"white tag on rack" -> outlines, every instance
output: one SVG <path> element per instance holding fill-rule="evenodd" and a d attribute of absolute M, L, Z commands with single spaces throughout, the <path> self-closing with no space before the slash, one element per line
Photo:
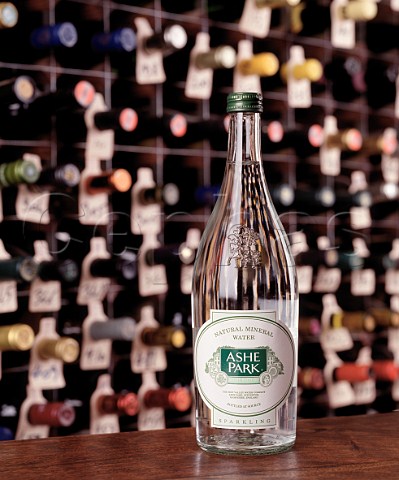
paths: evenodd
<path fill-rule="evenodd" d="M 138 261 L 138 286 L 140 295 L 144 297 L 154 295 L 158 295 L 166 293 L 168 290 L 168 286 L 166 274 L 166 269 L 164 265 L 148 265 L 145 258 L 147 250 L 159 248 L 161 244 L 154 235 L 145 235 L 137 257 Z"/>
<path fill-rule="evenodd" d="M 190 61 L 185 86 L 185 96 L 188 98 L 208 100 L 211 97 L 213 84 L 213 68 L 206 68 L 200 69 L 195 66 L 195 57 L 200 53 L 205 53 L 209 51 L 210 39 L 209 34 L 204 32 L 199 32 L 196 37 L 196 41 L 194 46 L 190 53 Z"/>
<path fill-rule="evenodd" d="M 340 285 L 341 281 L 341 270 L 338 268 L 329 268 L 322 266 L 320 266 L 317 271 L 316 277 L 313 289 L 315 292 L 324 293 L 331 293 L 337 291 Z"/>
<path fill-rule="evenodd" d="M 145 372 L 142 377 L 143 379 L 142 384 L 138 392 L 138 397 L 140 405 L 140 410 L 138 414 L 138 431 L 165 429 L 165 416 L 163 408 L 158 407 L 148 408 L 145 405 L 143 400 L 146 392 L 150 390 L 156 390 L 160 387 L 156 380 L 155 374 L 151 372 Z"/>
<path fill-rule="evenodd" d="M 372 224 L 372 220 L 369 207 L 355 206 L 350 208 L 350 224 L 352 228 L 357 230 L 359 229 L 370 228 Z"/>
<path fill-rule="evenodd" d="M 143 329 L 147 327 L 151 328 L 155 328 L 159 327 L 159 323 L 155 320 L 153 307 L 149 306 L 146 306 L 141 309 L 140 320 L 137 324 L 131 355 L 131 368 L 134 373 L 138 373 L 164 371 L 167 366 L 167 361 L 164 347 L 154 346 L 148 346 L 143 343 L 141 339 L 141 333 Z"/>
<path fill-rule="evenodd" d="M 239 31 L 260 38 L 264 38 L 268 35 L 270 28 L 271 16 L 272 12 L 270 7 L 257 7 L 256 0 L 246 0 L 244 6 L 242 14 L 238 25 Z"/>
<path fill-rule="evenodd" d="M 184 264 L 181 265 L 180 288 L 183 294 L 191 294 L 192 286 L 193 271 L 194 267 L 192 263 L 188 265 Z M 201 230 L 194 228 L 190 228 L 187 232 L 185 245 L 193 250 L 197 250 L 201 237 Z"/>
<path fill-rule="evenodd" d="M 162 226 L 161 223 L 161 207 L 158 203 L 143 205 L 140 196 L 141 191 L 156 187 L 152 169 L 148 168 L 139 168 L 137 171 L 137 180 L 131 190 L 131 230 L 133 234 L 141 235 L 152 234 L 157 234 L 161 233 Z"/>
<path fill-rule="evenodd" d="M 16 311 L 18 307 L 17 294 L 17 285 L 16 281 L 12 280 L 5 280 L 0 282 L 0 313 L 12 312 Z M 10 259 L 11 255 L 6 251 L 2 240 L 0 238 L 0 260 L 6 259 Z"/>
<path fill-rule="evenodd" d="M 61 285 L 59 281 L 52 280 L 48 281 L 44 281 L 39 278 L 35 278 L 30 284 L 29 293 L 29 299 L 28 310 L 31 312 L 55 312 L 61 310 Z M 38 240 L 34 242 L 34 252 L 35 250 L 34 260 L 38 263 L 45 261 L 51 261 L 52 257 L 49 253 L 48 245 L 46 241 L 42 240 Z"/>
<path fill-rule="evenodd" d="M 399 0 L 390 0 L 390 6 L 393 11 L 399 11 Z"/>
<path fill-rule="evenodd" d="M 329 404 L 331 408 L 338 408 L 354 404 L 355 402 L 355 393 L 350 383 L 346 381 L 339 381 L 335 382 L 333 378 L 333 371 L 343 363 L 334 352 L 328 352 L 326 355 L 327 362 L 324 368 L 324 375 L 326 382 L 326 387 Z"/>
<path fill-rule="evenodd" d="M 80 359 L 80 368 L 83 370 L 97 370 L 106 369 L 110 366 L 112 349 L 112 340 L 108 339 L 95 340 L 90 337 L 90 328 L 93 322 L 106 322 L 108 319 L 104 312 L 102 303 L 97 301 L 95 302 L 90 301 L 88 304 L 88 315 L 84 320 L 82 326 L 82 335 L 83 335 Z"/>
<path fill-rule="evenodd" d="M 349 331 L 346 327 L 331 328 L 330 321 L 332 315 L 343 310 L 338 305 L 335 294 L 327 294 L 322 297 L 323 309 L 321 316 L 322 332 L 320 336 L 320 344 L 325 352 L 335 352 L 347 350 L 353 347 L 353 341 Z"/>
<path fill-rule="evenodd" d="M 385 292 L 389 295 L 399 295 L 399 270 L 397 269 L 388 269 L 385 274 Z"/>
<path fill-rule="evenodd" d="M 291 238 L 291 250 L 294 257 L 302 252 L 308 251 L 309 249 L 307 242 L 306 236 L 304 232 L 297 231 L 292 233 Z"/>
<path fill-rule="evenodd" d="M 287 66 L 287 85 L 288 105 L 292 108 L 307 108 L 312 105 L 311 84 L 310 80 L 306 78 L 300 79 L 295 79 L 291 72 L 295 65 L 302 64 L 305 62 L 305 56 L 303 47 L 298 45 L 290 47 L 290 57 Z"/>
<path fill-rule="evenodd" d="M 342 18 L 340 11 L 348 2 L 348 0 L 333 0 L 330 5 L 331 25 L 331 43 L 334 48 L 353 49 L 356 45 L 356 35 L 355 20 Z"/>
<path fill-rule="evenodd" d="M 392 327 L 388 329 L 388 349 L 393 353 L 395 362 L 399 364 L 399 328 L 392 328 Z"/>
<path fill-rule="evenodd" d="M 29 222 L 46 225 L 50 223 L 49 208 L 49 199 L 51 194 L 48 192 L 39 190 L 32 188 L 25 184 L 18 185 L 18 192 L 15 205 L 16 215 L 18 219 L 24 222 Z M 25 153 L 21 159 L 32 162 L 40 172 L 42 170 L 41 159 L 37 154 Z"/>
<path fill-rule="evenodd" d="M 85 123 L 87 128 L 86 147 L 85 153 L 86 161 L 86 165 L 90 160 L 87 159 L 96 158 L 102 160 L 111 160 L 114 153 L 114 129 L 99 130 L 95 127 L 94 120 L 94 115 L 99 112 L 103 112 L 108 110 L 103 97 L 101 93 L 96 93 L 93 101 L 84 113 Z"/>
<path fill-rule="evenodd" d="M 155 51 L 148 54 L 143 47 L 143 39 L 152 36 L 154 32 L 150 24 L 146 18 L 142 17 L 136 17 L 134 21 L 137 31 L 136 65 L 136 80 L 138 84 L 158 84 L 163 83 L 166 79 L 166 77 L 163 65 L 163 56 L 161 51 Z"/>
<path fill-rule="evenodd" d="M 381 170 L 384 181 L 388 183 L 399 183 L 399 157 L 396 151 L 393 156 L 384 154 L 381 155 Z"/>
<path fill-rule="evenodd" d="M 375 271 L 372 269 L 359 269 L 351 272 L 351 294 L 354 296 L 364 296 L 373 295 L 375 291 L 376 284 L 376 280 Z"/>
<path fill-rule="evenodd" d="M 336 176 L 340 175 L 341 165 L 341 150 L 339 147 L 335 147 L 327 146 L 325 140 L 320 148 L 320 165 L 321 173 L 325 175 Z M 330 115 L 325 117 L 324 122 L 323 128 L 324 132 L 324 140 L 330 135 L 338 133 L 337 122 L 336 117 Z"/>
<path fill-rule="evenodd" d="M 355 401 L 355 405 L 367 404 L 371 403 L 375 400 L 376 396 L 376 383 L 374 379 L 370 378 L 370 379 L 360 382 L 353 383 L 353 388 L 355 395 L 356 400 Z M 370 346 L 365 346 L 360 349 L 356 362 L 356 363 L 366 365 L 372 365 L 371 350 Z"/>
<path fill-rule="evenodd" d="M 56 331 L 56 319 L 52 317 L 45 317 L 41 319 L 40 324 L 39 331 L 35 337 L 34 343 L 31 350 L 29 368 L 29 383 L 32 387 L 43 390 L 64 388 L 65 384 L 65 381 L 63 373 L 63 361 L 56 359 L 42 359 L 39 355 L 37 347 L 42 340 L 49 339 L 58 339 L 59 335 Z"/>
<path fill-rule="evenodd" d="M 100 302 L 105 298 L 111 282 L 110 278 L 102 277 L 93 277 L 90 273 L 90 265 L 93 260 L 99 258 L 111 258 L 106 248 L 106 239 L 102 237 L 93 237 L 90 241 L 90 252 L 87 254 L 82 263 L 81 277 L 78 289 L 77 300 L 76 300 L 79 305 L 87 305 L 91 302 L 96 301 Z"/>
<path fill-rule="evenodd" d="M 395 118 L 399 118 L 399 94 L 398 96 L 399 88 L 399 74 L 396 79 L 395 86 L 396 84 L 396 91 L 394 107 L 394 112 Z"/>
<path fill-rule="evenodd" d="M 35 404 L 41 405 L 47 403 L 47 401 L 40 390 L 31 385 L 27 385 L 27 396 L 22 404 L 20 409 L 17 429 L 15 437 L 16 440 L 29 440 L 44 438 L 48 438 L 50 431 L 50 427 L 47 425 L 32 425 L 28 420 L 28 415 L 30 407 Z"/>
<path fill-rule="evenodd" d="M 391 310 L 396 311 L 394 312 L 399 312 L 399 295 L 392 295 L 390 299 L 390 306 Z M 399 352 L 399 346 L 398 348 L 398 354 Z"/>
<path fill-rule="evenodd" d="M 109 220 L 109 201 L 108 194 L 102 192 L 94 194 L 89 194 L 85 186 L 87 178 L 93 175 L 99 175 L 103 173 L 100 166 L 100 162 L 94 156 L 89 159 L 86 159 L 86 168 L 81 173 L 81 180 L 79 184 L 79 195 L 78 199 L 79 217 L 80 223 L 86 225 L 107 225 Z"/>
<path fill-rule="evenodd" d="M 115 393 L 111 386 L 111 376 L 108 374 L 103 374 L 98 377 L 96 389 L 94 391 L 90 399 L 90 434 L 99 434 L 118 433 L 120 430 L 118 414 L 104 414 L 99 411 L 98 406 L 98 399 L 103 395 L 111 395 Z"/>
<path fill-rule="evenodd" d="M 239 41 L 238 44 L 237 63 L 234 70 L 233 77 L 233 91 L 244 92 L 261 92 L 261 84 L 259 75 L 254 74 L 252 75 L 245 75 L 240 72 L 239 63 L 243 60 L 250 59 L 253 55 L 253 50 L 252 41 L 244 39 Z"/>
<path fill-rule="evenodd" d="M 312 266 L 308 265 L 302 265 L 296 267 L 298 280 L 298 292 L 304 294 L 312 292 L 313 270 Z"/>

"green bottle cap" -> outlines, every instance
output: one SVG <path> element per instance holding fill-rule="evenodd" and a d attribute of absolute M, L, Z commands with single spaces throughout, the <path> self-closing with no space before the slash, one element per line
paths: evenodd
<path fill-rule="evenodd" d="M 35 183 L 39 177 L 40 173 L 34 163 L 30 161 L 21 159 L 7 164 L 2 164 L 0 167 L 0 182 L 2 186 L 16 185 L 22 183 Z"/>
<path fill-rule="evenodd" d="M 263 101 L 261 93 L 251 92 L 235 92 L 229 94 L 227 98 L 227 113 L 236 112 L 263 112 Z"/>

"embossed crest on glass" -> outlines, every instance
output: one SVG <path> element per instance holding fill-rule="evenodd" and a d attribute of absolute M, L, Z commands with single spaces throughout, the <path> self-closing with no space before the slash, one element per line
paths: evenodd
<path fill-rule="evenodd" d="M 201 240 L 194 268 L 192 298 L 197 443 L 203 450 L 226 454 L 268 454 L 286 451 L 293 446 L 296 436 L 296 379 L 298 324 L 298 299 L 296 271 L 286 234 L 271 200 L 263 168 L 260 138 L 260 115 L 263 105 L 262 96 L 257 92 L 230 93 L 227 100 L 227 111 L 230 115 L 229 136 L 226 169 L 220 193 Z"/>

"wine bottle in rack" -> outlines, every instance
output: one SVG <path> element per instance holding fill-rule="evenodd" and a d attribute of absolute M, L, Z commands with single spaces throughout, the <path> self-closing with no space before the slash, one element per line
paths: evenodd
<path fill-rule="evenodd" d="M 167 112 L 161 117 L 156 117 L 143 113 L 138 113 L 138 120 L 136 128 L 130 132 L 117 130 L 115 138 L 116 143 L 129 144 L 133 145 L 147 140 L 152 141 L 157 137 L 161 137 L 167 145 L 169 144 L 174 145 L 178 144 L 180 139 L 186 135 L 187 131 L 187 120 L 184 114 L 176 112 Z"/>
<path fill-rule="evenodd" d="M 399 26 L 390 22 L 375 21 L 366 23 L 366 45 L 369 50 L 375 53 L 383 53 L 399 47 L 399 42 L 398 38 Z"/>
<path fill-rule="evenodd" d="M 172 24 L 166 26 L 163 30 L 143 39 L 143 47 L 146 53 L 152 53 L 155 51 L 161 51 L 165 57 L 166 56 L 185 47 L 188 39 L 186 31 L 183 26 L 176 24 Z"/>
<path fill-rule="evenodd" d="M 0 351 L 10 351 L 8 350 L 23 351 L 28 350 L 32 347 L 34 340 L 34 331 L 29 325 L 25 324 L 18 323 L 12 325 L 0 326 Z"/>
<path fill-rule="evenodd" d="M 322 5 L 315 0 L 305 2 L 301 2 L 290 10 L 290 28 L 293 33 L 305 36 L 310 36 L 320 34 L 330 28 L 331 21 L 330 16 L 330 11 L 329 7 Z M 316 17 L 318 21 L 314 21 Z"/>
<path fill-rule="evenodd" d="M 298 127 L 294 129 L 285 129 L 281 122 L 277 121 L 273 121 L 262 127 L 262 147 L 266 154 L 279 152 L 286 149 L 293 149 L 298 157 L 305 158 L 317 153 L 319 148 L 323 142 L 324 136 L 323 128 L 319 124 L 314 124 L 308 127 Z"/>
<path fill-rule="evenodd" d="M 37 347 L 38 354 L 40 358 L 45 359 L 57 359 L 62 361 L 65 363 L 71 363 L 75 362 L 79 355 L 79 346 L 78 342 L 74 339 L 70 337 L 60 337 L 55 339 L 53 338 L 45 338 L 41 340 Z"/>
<path fill-rule="evenodd" d="M 100 131 L 111 130 L 127 132 L 133 132 L 137 126 L 138 122 L 138 114 L 134 109 L 127 107 L 119 107 L 104 111 L 94 113 L 90 119 L 94 128 Z M 87 127 L 84 116 L 84 110 L 82 111 L 63 112 L 57 116 L 57 131 L 60 139 L 66 143 L 84 141 L 86 140 L 87 131 Z"/>
<path fill-rule="evenodd" d="M 21 184 L 31 184 L 35 183 L 38 179 L 40 174 L 38 169 L 34 163 L 29 160 L 20 159 L 7 163 L 0 163 L 0 186 L 4 188 Z"/>
<path fill-rule="evenodd" d="M 38 265 L 38 276 L 41 280 L 46 281 L 59 281 L 63 283 L 73 283 L 78 279 L 79 275 L 79 268 L 77 263 L 72 259 L 64 259 L 62 260 L 53 260 L 41 261 Z"/>
<path fill-rule="evenodd" d="M 227 110 L 230 115 L 229 138 L 225 175 L 220 195 L 209 220 L 199 247 L 194 268 L 192 299 L 195 380 L 197 392 L 196 421 L 197 443 L 205 450 L 216 452 L 250 454 L 270 453 L 289 449 L 295 441 L 296 379 L 296 338 L 298 315 L 295 268 L 284 231 L 271 200 L 262 167 L 260 141 L 260 113 L 264 108 L 261 94 L 244 92 L 228 94 Z M 278 409 L 273 414 L 273 428 L 267 428 L 268 420 L 261 416 L 268 408 L 258 396 L 256 404 L 264 405 L 258 409 L 243 399 L 235 406 L 222 394 L 224 384 L 244 370 L 255 366 L 259 367 L 256 381 L 275 390 L 276 397 L 284 407 L 284 419 Z M 269 373 L 259 345 L 268 345 L 273 351 L 273 365 L 274 381 L 266 381 Z M 205 365 L 211 357 L 217 379 L 216 386 Z M 280 287 L 276 290 L 270 289 L 265 279 L 274 276 Z M 251 425 L 251 430 L 246 429 L 237 415 L 246 408 L 246 425 Z M 243 389 L 248 392 L 249 384 L 234 389 L 238 398 L 242 398 L 240 393 Z M 284 258 L 285 269 L 271 258 Z M 244 357 L 234 355 L 243 348 L 248 352 Z M 233 332 L 253 332 L 249 337 L 234 334 Z M 273 342 L 263 334 L 273 330 Z M 265 207 L 254 211 L 252 207 L 254 202 Z M 234 431 L 224 428 L 232 422 L 236 425 Z M 225 289 L 227 279 L 234 289 Z M 281 362 L 284 363 L 284 380 L 281 374 Z M 274 245 L 273 253 L 268 249 L 271 240 Z M 246 245 L 242 250 L 242 241 Z M 258 376 L 261 369 L 264 373 Z"/>
<path fill-rule="evenodd" d="M 142 330 L 141 335 L 141 339 L 144 344 L 148 346 L 160 346 L 178 349 L 183 347 L 186 342 L 186 334 L 184 328 L 179 326 L 169 325 L 161 325 L 157 327 L 146 327 Z"/>
<path fill-rule="evenodd" d="M 164 185 L 157 185 L 153 187 L 141 189 L 138 196 L 139 201 L 142 205 L 159 204 L 170 206 L 176 205 L 179 200 L 180 196 L 180 192 L 178 186 L 173 183 L 168 183 Z"/>
<path fill-rule="evenodd" d="M 107 339 L 125 341 L 132 341 L 134 338 L 136 330 L 136 323 L 133 318 L 127 317 L 121 317 L 121 318 L 106 320 L 108 321 L 95 321 L 90 324 L 89 334 L 92 339 L 97 340 Z"/>
<path fill-rule="evenodd" d="M 50 25 L 44 25 L 31 32 L 30 40 L 32 47 L 38 49 L 46 49 L 61 47 L 66 48 L 70 48 L 74 46 L 78 39 L 78 33 L 76 28 L 71 22 L 63 22 Z"/>
<path fill-rule="evenodd" d="M 182 412 L 187 411 L 191 407 L 192 401 L 192 397 L 190 391 L 187 387 L 177 387 L 173 388 L 160 388 L 146 391 L 143 399 L 144 405 L 148 408 L 163 408 L 166 410 L 174 410 Z"/>
<path fill-rule="evenodd" d="M 224 149 L 227 141 L 228 123 L 228 117 L 211 118 L 207 120 L 202 120 L 192 116 L 185 115 L 186 125 L 186 133 L 182 136 L 169 137 L 168 145 L 178 148 L 184 148 L 188 146 L 191 148 L 195 148 L 197 143 L 203 141 L 208 141 L 213 149 L 220 150 Z"/>
<path fill-rule="evenodd" d="M 13 28 L 17 24 L 19 16 L 18 10 L 14 4 L 10 2 L 0 2 L 0 29 L 6 29 Z"/>
<path fill-rule="evenodd" d="M 19 256 L 13 258 L 0 260 L 0 280 L 14 280 L 20 282 L 31 282 L 37 276 L 38 272 L 38 264 L 32 257 L 28 256 Z"/>
<path fill-rule="evenodd" d="M 326 185 L 321 187 L 312 187 L 312 185 L 307 185 L 300 187 L 299 185 L 294 192 L 294 204 L 296 208 L 308 213 L 314 213 L 327 210 L 334 207 L 336 198 L 334 190 L 332 187 Z"/>
<path fill-rule="evenodd" d="M 53 167 L 45 168 L 41 170 L 38 178 L 34 184 L 47 190 L 57 190 L 55 191 L 72 189 L 78 185 L 81 177 L 79 168 L 74 163 L 66 163 L 66 164 Z"/>
<path fill-rule="evenodd" d="M 104 395 L 100 395 L 97 400 L 97 407 L 100 413 L 105 414 L 115 414 L 119 416 L 134 416 L 138 413 L 139 409 L 139 401 L 136 394 L 132 392 L 125 393 L 121 393 Z"/>
<path fill-rule="evenodd" d="M 378 109 L 389 105 L 396 101 L 396 84 L 399 71 L 399 66 L 393 63 L 388 63 L 373 59 L 369 59 L 365 74 L 365 78 L 367 86 L 367 99 L 368 103 L 371 108 Z"/>
<path fill-rule="evenodd" d="M 107 277 L 116 278 L 127 281 L 130 281 L 136 278 L 137 274 L 137 256 L 134 252 L 126 251 L 119 255 L 109 258 L 101 258 L 93 259 L 89 268 L 91 275 L 95 277 Z"/>
<path fill-rule="evenodd" d="M 28 420 L 31 425 L 47 425 L 51 427 L 68 427 L 72 425 L 75 420 L 75 410 L 72 405 L 62 402 L 50 402 L 42 404 L 33 404 L 29 407 L 28 414 Z"/>
<path fill-rule="evenodd" d="M 221 45 L 216 47 L 212 48 L 207 52 L 199 53 L 195 56 L 195 66 L 199 69 L 203 69 L 208 68 L 216 70 L 217 69 L 226 69 L 233 68 L 236 63 L 236 53 L 233 47 L 226 45 Z"/>
<path fill-rule="evenodd" d="M 365 94 L 368 86 L 365 80 L 365 70 L 360 59 L 354 56 L 349 56 L 347 57 L 335 57 L 328 63 L 324 67 L 324 75 L 331 83 L 331 92 L 335 100 L 339 101 L 348 102 L 352 101 Z"/>
<path fill-rule="evenodd" d="M 185 243 L 180 244 L 172 244 L 163 246 L 158 248 L 147 250 L 145 253 L 145 259 L 147 264 L 152 266 L 162 264 L 168 266 L 175 264 L 177 262 L 184 264 L 192 264 L 194 261 L 196 253 L 196 250 L 190 247 Z"/>
<path fill-rule="evenodd" d="M 85 188 L 86 192 L 92 195 L 100 193 L 104 193 L 125 192 L 129 190 L 132 184 L 132 179 L 130 173 L 125 169 L 120 168 L 107 171 L 97 175 L 91 175 L 85 178 Z"/>
<path fill-rule="evenodd" d="M 323 373 L 324 372 L 320 369 L 312 367 L 305 367 L 299 369 L 298 374 L 298 387 L 309 390 L 321 390 L 325 387 L 325 383 Z"/>
<path fill-rule="evenodd" d="M 376 322 L 373 316 L 369 312 L 365 311 L 337 311 L 331 315 L 330 322 L 331 328 L 339 328 L 343 327 L 347 328 L 350 332 L 359 332 L 363 331 L 368 332 L 373 332 L 376 326 Z"/>
<path fill-rule="evenodd" d="M 15 104 L 19 104 L 23 105 L 30 104 L 36 96 L 38 92 L 36 83 L 34 79 L 27 75 L 20 75 L 3 80 L 0 83 L 0 102 L 1 108 L 6 107 L 16 110 Z"/>

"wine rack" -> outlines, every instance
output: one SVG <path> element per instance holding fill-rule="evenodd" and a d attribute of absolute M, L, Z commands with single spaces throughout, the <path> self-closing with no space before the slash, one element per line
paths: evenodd
<path fill-rule="evenodd" d="M 208 218 L 223 175 L 227 135 L 224 127 L 226 98 L 235 81 L 236 68 L 214 69 L 209 98 L 201 91 L 200 99 L 186 94 L 190 55 L 200 34 L 209 34 L 210 48 L 228 46 L 238 53 L 242 41 L 256 53 L 273 52 L 280 65 L 278 73 L 259 78 L 264 100 L 263 152 L 267 179 L 283 223 L 291 239 L 300 272 L 299 416 L 309 417 L 395 410 L 399 399 L 399 317 L 398 214 L 399 154 L 395 144 L 398 124 L 395 81 L 399 64 L 396 44 L 386 51 L 380 38 L 386 24 L 399 30 L 399 14 L 394 1 L 366 2 L 376 7 L 376 17 L 355 24 L 355 49 L 332 45 L 330 25 L 314 33 L 311 21 L 301 33 L 292 29 L 298 6 L 283 6 L 272 9 L 269 33 L 260 37 L 243 30 L 240 20 L 248 1 L 206 0 L 174 1 L 14 0 L 19 19 L 14 27 L 1 29 L 0 75 L 3 80 L 29 76 L 37 90 L 34 101 L 1 100 L 2 120 L 0 128 L 1 164 L 23 158 L 45 171 L 69 164 L 78 166 L 81 186 L 89 175 L 108 174 L 92 184 L 103 197 L 102 203 L 81 203 L 80 185 L 58 187 L 53 177 L 36 191 L 36 197 L 22 196 L 26 210 L 15 208 L 24 187 L 3 185 L 0 237 L 9 255 L 67 262 L 35 289 L 25 278 L 11 286 L 1 281 L 0 327 L 17 324 L 29 325 L 28 347 L 3 348 L 0 387 L 0 426 L 20 438 L 186 426 L 193 424 L 189 396 L 192 374 L 190 295 L 191 255 Z M 290 95 L 280 72 L 294 54 L 292 47 L 300 48 L 305 58 L 316 60 L 323 70 L 310 85 L 310 105 L 295 107 L 292 102 L 303 102 L 303 90 Z M 159 34 L 172 25 L 182 26 L 188 37 L 173 51 L 166 51 L 151 68 L 141 63 L 136 43 L 143 28 Z M 70 47 L 37 48 L 27 34 L 38 28 L 67 22 L 77 29 L 66 31 L 64 40 L 77 43 Z M 116 128 L 114 138 L 88 136 L 111 131 L 92 128 L 86 115 L 95 106 L 97 112 L 124 108 L 129 116 L 112 123 L 127 122 L 126 131 Z M 99 349 L 87 333 L 91 321 L 115 322 L 130 318 L 126 340 L 104 336 L 98 342 L 113 342 Z M 123 28 L 131 29 L 129 52 L 92 50 L 91 37 Z M 66 404 L 67 420 L 51 418 L 46 425 L 29 425 L 28 412 L 45 402 L 53 413 Z M 153 410 L 144 406 L 143 384 L 146 389 L 172 389 L 173 395 L 185 388 L 182 400 L 155 401 Z M 143 345 L 141 329 L 147 327 L 170 327 L 176 343 L 165 337 L 159 346 Z M 48 365 L 39 355 L 38 342 L 47 337 L 69 340 Z M 109 416 L 97 413 L 95 399 L 115 394 L 107 404 Z M 39 193 L 49 198 L 48 207 L 32 220 Z M 98 266 L 100 275 L 90 272 L 90 258 L 113 259 Z M 118 405 L 118 397 L 142 403 L 128 416 L 129 404 Z M 7 303 L 7 287 L 16 294 L 14 308 Z M 154 80 L 160 64 L 164 70 L 164 80 Z M 316 4 L 329 12 L 330 1 L 320 0 Z M 60 305 L 52 304 L 52 287 L 57 293 Z M 144 212 L 131 210 L 140 202 L 147 207 Z M 343 150 L 331 157 L 331 146 Z M 316 192 L 328 195 L 324 204 Z M 316 1 L 299 4 L 310 9 Z M 88 159 L 89 142 L 94 162 Z M 42 379 L 34 388 L 34 376 Z M 381 155 L 381 140 L 387 149 Z"/>

